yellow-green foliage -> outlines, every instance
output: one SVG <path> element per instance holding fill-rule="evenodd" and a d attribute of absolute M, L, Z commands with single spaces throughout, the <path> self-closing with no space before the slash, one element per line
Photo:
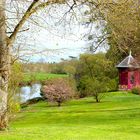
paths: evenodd
<path fill-rule="evenodd" d="M 100 53 L 101 54 L 85 54 L 81 55 L 79 61 L 79 65 L 77 66 L 76 75 L 77 85 L 78 89 L 81 93 L 81 97 L 88 95 L 92 95 L 95 97 L 102 97 L 103 94 L 99 94 L 108 91 L 116 90 L 116 85 L 117 81 L 115 81 L 116 75 L 117 74 L 112 71 L 115 68 L 112 66 L 112 62 L 107 59 L 106 58 L 104 54 Z M 113 85 L 111 81 L 112 81 L 113 79 Z"/>
<path fill-rule="evenodd" d="M 11 88 L 18 87 L 19 83 L 23 80 L 23 75 L 24 77 L 22 69 L 22 64 L 17 62 L 13 64 L 11 70 L 10 80 L 9 84 L 10 82 L 9 87 Z"/>
<path fill-rule="evenodd" d="M 20 110 L 20 104 L 19 103 L 14 101 L 15 100 L 10 100 L 10 102 L 9 106 L 10 104 L 9 108 L 9 112 L 12 113 L 19 112 Z"/>
<path fill-rule="evenodd" d="M 140 95 L 140 86 L 139 86 L 132 88 L 132 93 L 135 94 Z"/>
<path fill-rule="evenodd" d="M 9 85 L 9 89 L 8 94 L 9 92 L 8 97 L 8 108 L 10 113 L 16 112 L 20 110 L 19 101 L 18 95 L 19 93 L 19 84 L 23 79 L 22 65 L 19 63 L 17 62 L 12 65 L 10 78 Z M 15 98 L 16 97 L 18 98 Z"/>
<path fill-rule="evenodd" d="M 140 31 L 139 33 L 140 27 L 140 7 L 138 4 L 138 0 L 119 0 L 117 3 L 109 7 L 108 8 L 107 13 L 105 19 L 107 22 L 106 26 L 106 30 L 108 35 L 108 42 L 111 48 L 111 49 L 108 54 L 108 55 L 112 55 L 112 60 L 116 61 L 118 61 L 113 59 L 118 59 L 115 57 L 119 57 L 119 59 L 123 59 L 120 57 L 125 57 L 126 53 L 128 53 L 130 50 L 131 49 L 133 53 L 136 57 L 139 57 L 140 51 L 140 46 L 139 48 L 140 40 Z"/>

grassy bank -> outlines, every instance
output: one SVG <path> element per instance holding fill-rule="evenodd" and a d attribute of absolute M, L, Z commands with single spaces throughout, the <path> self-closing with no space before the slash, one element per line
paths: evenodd
<path fill-rule="evenodd" d="M 66 77 L 69 75 L 61 74 L 57 74 L 45 73 L 41 72 L 38 72 L 34 73 L 25 73 L 24 76 L 23 82 L 39 81 L 41 81 L 39 82 L 43 81 L 54 78 Z"/>
<path fill-rule="evenodd" d="M 74 100 L 64 104 L 62 107 L 49 106 L 46 102 L 41 102 L 37 104 L 32 105 L 26 108 L 19 113 L 17 113 L 15 120 L 11 123 L 11 127 L 9 131 L 0 133 L 0 140 L 139 140 L 140 138 L 140 96 L 129 94 L 117 92 L 118 93 L 108 93 L 108 96 L 100 103 L 95 103 L 93 98 L 86 98 L 78 100 Z"/>

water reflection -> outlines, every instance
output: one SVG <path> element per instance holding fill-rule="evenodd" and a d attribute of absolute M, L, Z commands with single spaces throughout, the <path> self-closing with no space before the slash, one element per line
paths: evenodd
<path fill-rule="evenodd" d="M 34 84 L 30 86 L 25 86 L 21 87 L 20 92 L 21 103 L 22 102 L 24 102 L 30 99 L 37 97 L 41 97 L 40 94 L 41 84 Z"/>

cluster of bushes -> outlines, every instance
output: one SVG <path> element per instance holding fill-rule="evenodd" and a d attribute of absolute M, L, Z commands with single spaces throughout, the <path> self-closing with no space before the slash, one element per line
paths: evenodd
<path fill-rule="evenodd" d="M 89 54 L 84 54 L 80 56 L 79 60 L 69 61 L 69 64 L 68 61 L 66 66 L 65 64 L 65 72 L 73 79 L 72 83 L 68 78 L 62 79 L 63 78 L 55 79 L 46 82 L 42 89 L 42 93 L 43 97 L 47 99 L 50 102 L 57 102 L 58 106 L 60 106 L 62 102 L 70 99 L 74 97 L 76 93 L 80 97 L 92 96 L 94 97 L 96 102 L 100 102 L 100 100 L 104 97 L 105 93 L 109 91 L 113 91 L 117 90 L 117 81 L 116 76 L 117 78 L 117 73 L 116 69 L 113 65 L 113 63 L 106 58 L 104 54 L 100 53 L 102 54 L 93 54 L 95 55 Z M 74 92 L 76 88 L 77 92 L 75 92 Z"/>

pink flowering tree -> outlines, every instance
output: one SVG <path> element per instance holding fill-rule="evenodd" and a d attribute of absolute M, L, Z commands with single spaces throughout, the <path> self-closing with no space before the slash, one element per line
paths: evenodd
<path fill-rule="evenodd" d="M 74 89 L 73 89 L 69 80 L 65 78 L 66 79 L 62 78 L 58 78 L 60 79 L 55 79 L 48 81 L 47 82 L 42 88 L 42 94 L 44 97 L 45 98 L 50 102 L 57 102 L 58 106 L 61 106 L 61 103 L 70 99 L 74 96 Z"/>

